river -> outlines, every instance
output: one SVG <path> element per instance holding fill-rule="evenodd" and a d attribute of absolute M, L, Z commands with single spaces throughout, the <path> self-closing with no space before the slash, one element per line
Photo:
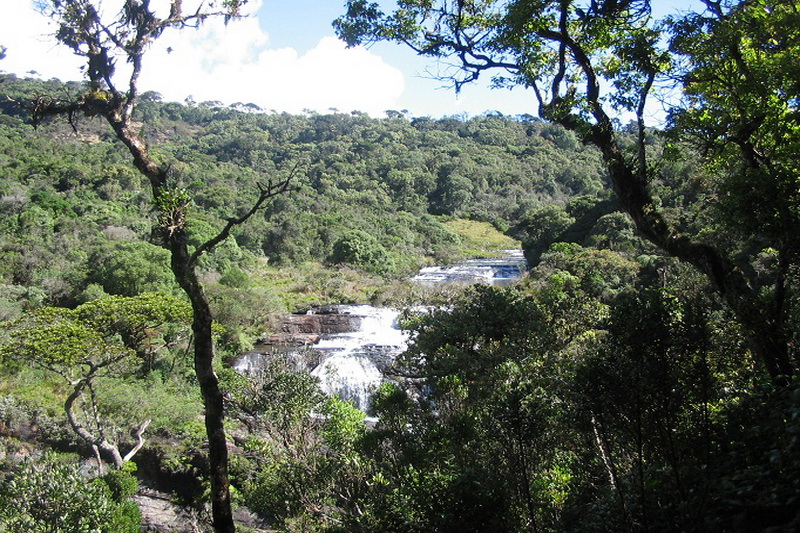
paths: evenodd
<path fill-rule="evenodd" d="M 319 379 L 322 390 L 329 394 L 336 394 L 345 401 L 351 402 L 359 409 L 368 414 L 371 393 L 386 379 L 383 372 L 407 346 L 407 334 L 401 330 L 398 324 L 400 310 L 366 305 L 327 306 L 323 311 L 309 311 L 310 315 L 319 312 L 347 315 L 352 318 L 353 331 L 322 334 L 317 342 L 306 348 L 285 348 L 280 351 L 281 355 L 297 361 L 310 361 L 311 373 Z M 413 278 L 414 282 L 428 286 L 452 283 L 461 284 L 481 283 L 506 287 L 520 278 L 526 267 L 521 250 L 508 250 L 500 259 L 472 259 L 453 265 L 424 268 Z M 269 356 L 257 350 L 239 358 L 234 367 L 241 372 L 253 371 Z M 314 358 L 307 358 L 309 348 L 314 351 Z"/>

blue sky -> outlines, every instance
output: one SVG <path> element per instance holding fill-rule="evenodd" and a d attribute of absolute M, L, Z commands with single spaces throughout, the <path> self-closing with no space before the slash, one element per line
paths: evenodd
<path fill-rule="evenodd" d="M 437 68 L 431 59 L 416 57 L 412 51 L 397 45 L 382 43 L 369 48 L 346 49 L 335 37 L 331 21 L 344 12 L 344 0 L 250 0 L 248 17 L 225 26 L 219 22 L 207 23 L 202 29 L 163 35 L 148 53 L 141 85 L 144 90 L 158 90 L 167 100 L 182 101 L 190 96 L 195 101 L 252 102 L 267 110 L 298 112 L 312 110 L 323 113 L 333 109 L 346 112 L 357 110 L 381 117 L 386 110 L 408 110 L 412 116 L 476 115 L 488 111 L 498 111 L 505 114 L 536 113 L 532 94 L 522 90 L 490 90 L 487 81 L 465 88 L 460 95 L 424 73 Z M 52 27 L 44 17 L 34 11 L 30 0 L 4 0 L 4 15 L 0 20 L 0 45 L 8 47 L 7 59 L 0 61 L 0 70 L 23 75 L 32 70 L 42 77 L 66 80 L 80 79 L 79 61 L 67 51 L 53 44 Z M 655 0 L 656 8 L 661 11 L 685 8 L 690 2 L 671 0 Z M 112 13 L 121 0 L 101 0 Z M 166 7 L 169 0 L 152 0 L 152 5 Z M 184 0 L 185 8 L 200 0 Z"/>

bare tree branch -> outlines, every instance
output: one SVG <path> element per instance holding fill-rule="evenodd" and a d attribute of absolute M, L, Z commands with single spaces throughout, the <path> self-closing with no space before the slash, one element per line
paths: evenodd
<path fill-rule="evenodd" d="M 259 196 L 250 209 L 240 217 L 233 218 L 229 218 L 224 228 L 215 236 L 199 246 L 190 257 L 189 261 L 191 265 L 195 265 L 202 254 L 212 251 L 217 245 L 229 237 L 231 230 L 236 226 L 243 224 L 260 209 L 264 206 L 265 202 L 287 191 L 299 165 L 299 161 L 294 167 L 287 178 L 275 183 L 270 179 L 266 185 L 257 184 L 259 191 Z"/>
<path fill-rule="evenodd" d="M 123 461 L 127 462 L 131 460 L 136 453 L 143 447 L 146 441 L 143 437 L 143 435 L 152 420 L 148 419 L 137 429 L 134 435 L 137 439 L 137 444 L 123 457 Z"/>

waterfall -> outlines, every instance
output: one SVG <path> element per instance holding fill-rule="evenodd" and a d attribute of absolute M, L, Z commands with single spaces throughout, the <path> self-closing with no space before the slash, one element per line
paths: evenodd
<path fill-rule="evenodd" d="M 322 390 L 328 394 L 336 394 L 342 399 L 352 403 L 363 412 L 368 413 L 371 394 L 385 379 L 383 372 L 406 347 L 408 342 L 407 335 L 397 325 L 399 310 L 365 305 L 336 305 L 310 311 L 305 315 L 293 315 L 287 319 L 285 326 L 297 329 L 306 326 L 317 328 L 314 332 L 303 329 L 301 334 L 293 336 L 295 346 L 281 346 L 274 341 L 268 349 L 286 358 L 296 370 L 308 370 L 319 379 Z M 412 281 L 430 286 L 443 283 L 507 285 L 517 281 L 527 266 L 520 250 L 507 250 L 500 259 L 470 259 L 455 265 L 423 268 Z M 234 367 L 239 372 L 252 372 L 260 367 L 267 356 L 263 350 L 241 355 Z M 289 344 L 285 337 L 281 342 Z M 308 344 L 302 348 L 298 344 Z"/>
<path fill-rule="evenodd" d="M 397 326 L 398 311 L 393 309 L 364 306 L 338 306 L 339 313 L 356 315 L 362 318 L 360 330 L 354 332 L 325 335 L 315 347 L 322 355 L 322 362 L 310 373 L 320 379 L 321 388 L 327 393 L 339 395 L 343 400 L 351 402 L 362 411 L 367 412 L 371 395 L 384 379 L 381 369 L 389 365 L 396 355 L 403 351 L 407 343 L 406 335 Z"/>

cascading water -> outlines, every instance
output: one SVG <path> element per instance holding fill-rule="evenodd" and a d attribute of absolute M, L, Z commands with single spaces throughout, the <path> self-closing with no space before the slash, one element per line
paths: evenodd
<path fill-rule="evenodd" d="M 365 305 L 339 305 L 308 313 L 318 313 L 341 318 L 348 316 L 356 319 L 345 323 L 359 324 L 354 331 L 335 333 L 323 333 L 315 344 L 301 348 L 283 348 L 284 356 L 298 369 L 311 369 L 311 374 L 319 378 L 321 387 L 327 394 L 335 394 L 367 413 L 369 408 L 370 396 L 385 378 L 383 372 L 407 346 L 407 335 L 397 326 L 398 310 L 387 308 L 381 308 Z M 412 280 L 425 286 L 452 283 L 466 284 L 481 283 L 496 285 L 507 285 L 517 280 L 525 270 L 526 264 L 520 250 L 508 250 L 501 259 L 472 259 L 455 265 L 422 269 Z M 259 351 L 241 356 L 234 368 L 246 373 L 259 367 L 264 357 Z M 313 356 L 309 358 L 309 350 L 313 350 Z"/>
<path fill-rule="evenodd" d="M 325 335 L 314 348 L 323 354 L 322 362 L 310 373 L 320 379 L 320 385 L 325 392 L 338 395 L 341 399 L 351 402 L 362 411 L 367 412 L 371 395 L 384 379 L 381 369 L 389 365 L 394 357 L 405 349 L 407 342 L 406 334 L 397 326 L 398 311 L 393 309 L 364 306 L 339 306 L 338 311 L 343 314 L 350 314 L 362 317 L 359 331 Z"/>
<path fill-rule="evenodd" d="M 499 258 L 479 259 L 469 259 L 453 265 L 425 267 L 414 277 L 412 281 L 425 285 L 436 285 L 444 283 L 472 284 L 479 283 L 501 286 L 508 285 L 519 279 L 527 267 L 527 265 L 521 250 L 502 250 L 503 257 Z"/>

